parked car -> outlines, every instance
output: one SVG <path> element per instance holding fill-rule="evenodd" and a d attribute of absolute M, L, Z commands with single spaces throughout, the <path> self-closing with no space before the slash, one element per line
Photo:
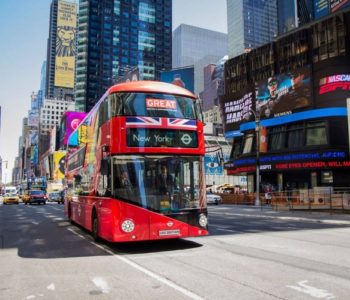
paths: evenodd
<path fill-rule="evenodd" d="M 50 193 L 49 192 L 48 201 L 51 202 L 56 202 L 60 204 L 60 203 L 63 204 L 64 202 L 63 193 L 59 191 L 54 191 Z"/>
<path fill-rule="evenodd" d="M 208 204 L 214 204 L 218 205 L 218 204 L 222 203 L 222 199 L 221 196 L 208 192 L 206 193 L 207 203 Z"/>
<path fill-rule="evenodd" d="M 47 200 L 47 196 L 45 192 L 41 190 L 29 190 L 28 193 L 23 196 L 22 200 L 24 203 L 25 204 L 32 204 L 34 203 L 41 204 L 41 203 L 45 205 Z"/>
<path fill-rule="evenodd" d="M 6 204 L 19 204 L 19 198 L 17 194 L 15 193 L 7 193 L 4 195 L 3 202 L 4 206 Z"/>

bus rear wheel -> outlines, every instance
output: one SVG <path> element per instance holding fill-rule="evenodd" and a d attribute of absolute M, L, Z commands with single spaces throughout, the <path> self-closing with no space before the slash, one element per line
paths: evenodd
<path fill-rule="evenodd" d="M 92 217 L 92 236 L 93 238 L 96 242 L 99 241 L 98 230 L 99 230 L 98 219 L 96 211 L 94 209 Z"/>

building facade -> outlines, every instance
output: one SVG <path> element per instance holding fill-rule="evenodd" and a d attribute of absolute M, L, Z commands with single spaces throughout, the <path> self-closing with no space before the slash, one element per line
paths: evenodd
<path fill-rule="evenodd" d="M 277 23 L 277 5 L 276 0 L 245 0 L 239 1 L 231 0 L 227 0 L 227 11 L 228 33 L 228 54 L 230 58 L 234 57 L 271 41 L 276 37 L 278 32 Z"/>
<path fill-rule="evenodd" d="M 50 133 L 51 130 L 59 125 L 62 115 L 67 111 L 74 111 L 75 105 L 74 101 L 61 100 L 53 99 L 45 99 L 39 113 L 40 134 L 46 135 Z"/>
<path fill-rule="evenodd" d="M 45 87 L 43 96 L 46 98 L 66 99 L 73 100 L 74 95 L 75 71 L 76 41 L 77 15 L 77 5 L 71 2 L 59 0 L 52 0 L 50 8 L 50 17 L 49 36 L 47 44 L 47 50 Z"/>
<path fill-rule="evenodd" d="M 139 78 L 146 80 L 159 79 L 159 72 L 164 69 L 171 69 L 171 56 L 172 0 L 137 0 L 133 1 L 119 0 L 106 0 L 102 1 L 92 0 L 81 0 L 79 8 L 78 47 L 75 96 L 76 104 L 76 110 L 88 112 L 109 87 L 127 72 L 136 67 L 139 71 Z"/>
<path fill-rule="evenodd" d="M 173 41 L 172 60 L 173 68 L 177 68 L 190 66 L 194 66 L 194 91 L 196 95 L 203 91 L 204 87 L 203 68 L 209 64 L 215 63 L 225 55 L 227 54 L 227 34 L 206 29 L 184 24 L 182 24 L 173 31 Z"/>
<path fill-rule="evenodd" d="M 211 109 L 214 106 L 219 106 L 219 97 L 224 94 L 224 64 L 229 57 L 225 56 L 216 64 L 210 64 L 205 67 L 203 71 L 204 73 L 204 89 L 200 94 L 200 98 L 202 102 L 202 108 L 204 112 Z"/>
<path fill-rule="evenodd" d="M 231 59 L 225 64 L 225 94 L 221 100 L 225 137 L 234 139 L 230 158 L 226 165 L 228 173 L 234 175 L 248 174 L 248 187 L 251 192 L 254 188 L 256 166 L 260 171 L 262 184 L 271 184 L 278 190 L 283 190 L 288 182 L 292 188 L 307 189 L 322 186 L 342 187 L 349 186 L 350 178 L 349 138 L 347 100 L 350 96 L 350 10 L 331 15 L 278 38 L 275 42 L 264 45 L 250 52 Z"/>

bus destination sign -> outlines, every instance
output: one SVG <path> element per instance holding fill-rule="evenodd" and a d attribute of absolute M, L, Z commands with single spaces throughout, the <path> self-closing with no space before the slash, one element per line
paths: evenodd
<path fill-rule="evenodd" d="M 175 147 L 190 148 L 194 148 L 198 147 L 197 131 L 171 130 L 152 129 L 136 128 L 129 128 L 127 134 L 127 146 L 132 147 Z"/>

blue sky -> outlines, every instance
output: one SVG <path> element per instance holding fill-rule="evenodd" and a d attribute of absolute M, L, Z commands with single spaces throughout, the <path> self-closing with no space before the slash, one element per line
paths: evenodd
<path fill-rule="evenodd" d="M 3 169 L 3 182 L 6 174 L 7 181 L 9 181 L 15 158 L 18 154 L 18 140 L 21 134 L 22 126 L 22 120 L 27 114 L 30 107 L 30 96 L 33 91 L 37 92 L 40 86 L 40 76 L 42 63 L 46 58 L 46 46 L 49 28 L 49 12 L 51 0 L 0 0 L 0 102 L 2 114 L 0 137 L 0 155 L 4 161 L 8 161 L 8 170 Z M 173 0 L 173 29 L 183 23 L 227 33 L 226 12 L 226 0 Z"/>

